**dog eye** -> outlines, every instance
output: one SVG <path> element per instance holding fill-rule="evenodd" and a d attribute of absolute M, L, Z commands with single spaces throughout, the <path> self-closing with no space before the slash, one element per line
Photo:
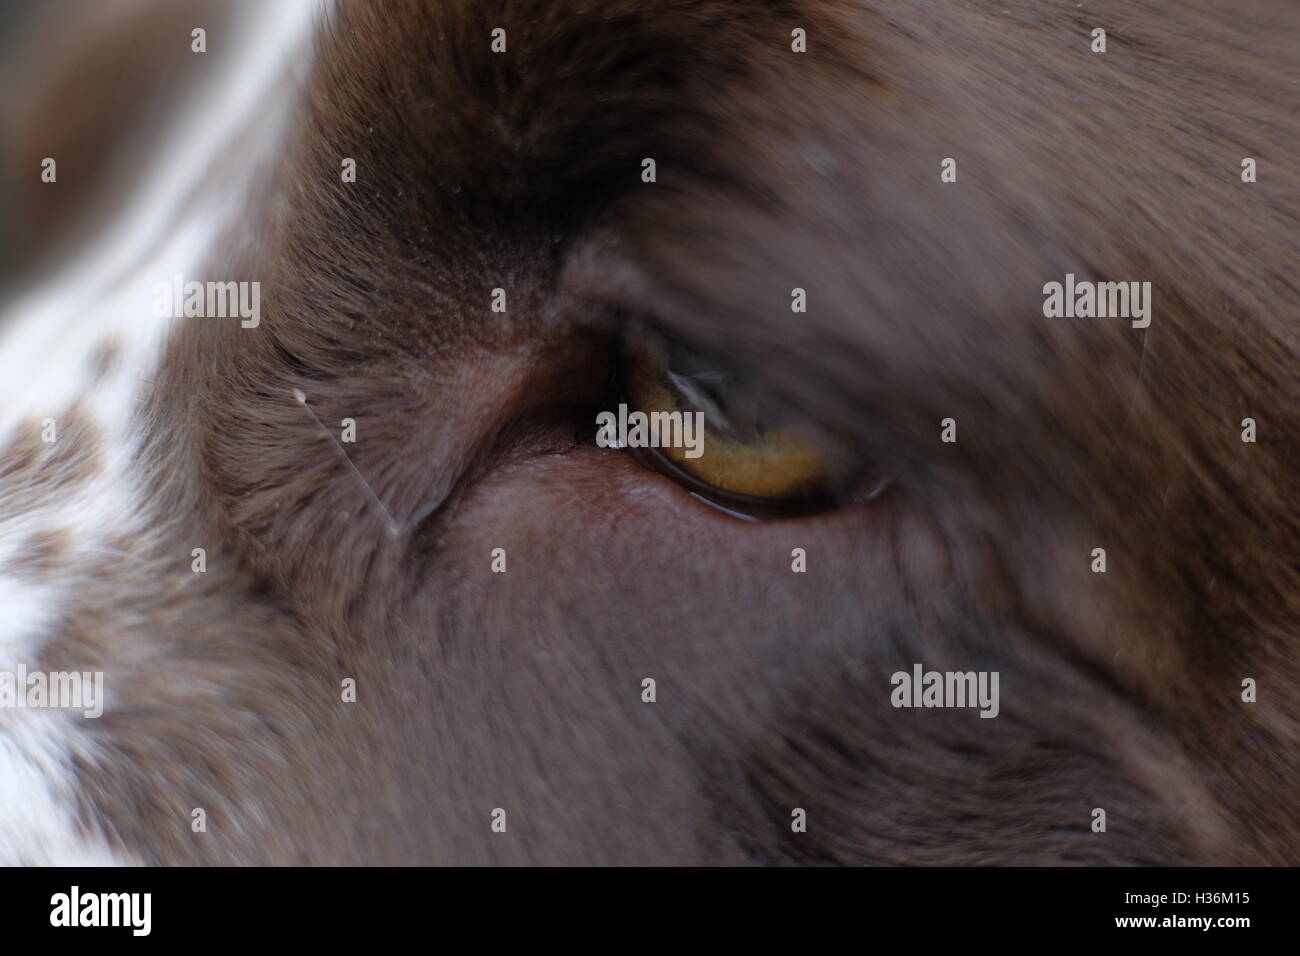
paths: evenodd
<path fill-rule="evenodd" d="M 645 443 L 627 442 L 630 451 L 644 464 L 671 477 L 707 501 L 745 517 L 768 517 L 826 509 L 842 502 L 833 468 L 834 458 L 823 445 L 724 365 L 674 339 L 640 331 L 623 335 L 619 349 L 620 392 L 628 415 L 641 411 L 649 421 L 681 418 L 686 442 Z"/>

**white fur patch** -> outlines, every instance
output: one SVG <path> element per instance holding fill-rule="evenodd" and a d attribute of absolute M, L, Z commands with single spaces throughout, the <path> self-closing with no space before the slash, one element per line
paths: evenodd
<path fill-rule="evenodd" d="M 219 75 L 184 105 L 183 120 L 154 152 L 155 168 L 141 171 L 142 188 L 101 239 L 34 290 L 0 310 L 0 450 L 24 428 L 39 428 L 43 419 L 54 419 L 57 436 L 62 416 L 79 401 L 98 427 L 103 469 L 86 481 L 30 501 L 30 489 L 0 486 L 0 671 L 37 670 L 44 646 L 57 634 L 62 609 L 76 597 L 77 582 L 71 575 L 36 581 L 4 571 L 9 559 L 37 532 L 66 531 L 78 553 L 104 551 L 110 538 L 132 539 L 154 527 L 140 474 L 141 420 L 133 414 L 151 387 L 173 321 L 152 315 L 152 286 L 179 273 L 197 279 L 209 270 L 214 241 L 228 235 L 268 154 L 282 140 L 293 84 L 285 71 L 301 73 L 308 64 L 311 28 L 322 14 L 323 3 L 295 1 L 253 6 Z M 73 711 L 0 708 L 0 864 L 98 865 L 134 862 L 113 850 L 107 837 L 78 825 L 73 758 L 91 745 L 77 722 L 87 719 Z M 110 338 L 121 351 L 117 368 L 92 387 L 93 355 Z M 109 552 L 99 556 L 99 566 L 126 577 L 135 566 Z M 94 756 L 112 762 L 112 753 Z"/>

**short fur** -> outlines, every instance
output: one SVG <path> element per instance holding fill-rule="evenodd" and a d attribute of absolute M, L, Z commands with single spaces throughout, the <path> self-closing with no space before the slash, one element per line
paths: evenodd
<path fill-rule="evenodd" d="M 113 609 L 66 632 L 49 650 L 49 662 L 112 661 L 119 697 L 79 770 L 87 810 L 132 854 L 153 862 L 740 863 L 1299 863 L 1300 713 L 1295 272 L 1300 259 L 1294 100 L 1286 39 L 1300 29 L 1300 7 L 1282 0 L 1251 0 L 1226 17 L 1211 1 L 949 4 L 832 0 L 566 3 L 549 0 L 344 1 L 324 35 L 297 134 L 259 210 L 272 209 L 262 247 L 209 271 L 265 283 L 263 326 L 196 319 L 173 338 L 144 418 L 149 505 L 169 523 L 148 558 L 175 578 L 116 568 L 86 595 Z M 822 426 L 849 437 L 894 483 L 881 500 L 812 518 L 747 525 L 711 510 L 626 457 L 573 438 L 608 389 L 610 330 L 635 315 L 725 353 Z M 912 665 L 1001 672 L 1002 715 L 893 710 L 888 675 Z M 1041 286 L 1065 275 L 1153 283 L 1153 324 L 1043 318 Z M 356 419 L 351 459 L 400 526 L 396 536 L 293 391 L 330 427 Z M 205 546 L 210 570 L 193 584 L 188 553 Z M 1108 28 L 1108 53 L 1089 52 L 1091 27 Z M 190 832 L 191 808 L 208 808 L 209 833 Z M 808 315 L 789 312 L 793 287 L 808 289 Z M 1242 157 L 1258 158 L 1259 183 L 1240 182 Z M 808 574 L 790 574 L 791 548 L 808 550 Z M 508 289 L 508 313 L 490 312 L 492 288 Z M 340 182 L 341 158 L 357 159 L 358 183 Z M 1259 443 L 1239 439 L 1244 416 L 1258 419 Z M 957 158 L 958 182 L 940 182 L 940 160 Z M 1259 681 L 1259 703 L 1239 700 L 1244 677 Z M 808 809 L 808 833 L 790 831 L 792 808 Z M 1107 574 L 1090 573 L 1092 548 L 1108 551 Z M 657 703 L 640 702 L 641 678 L 657 679 Z M 958 421 L 958 443 L 939 442 L 944 417 Z M 808 53 L 790 52 L 794 27 L 808 30 Z M 1107 833 L 1090 832 L 1092 807 L 1107 810 Z M 495 547 L 507 549 L 508 573 L 490 573 Z M 352 677 L 358 702 L 340 702 L 339 681 Z M 645 156 L 657 159 L 657 183 L 640 180 Z M 496 26 L 507 30 L 507 53 L 489 50 Z M 507 834 L 489 828 L 496 807 L 508 811 Z"/>

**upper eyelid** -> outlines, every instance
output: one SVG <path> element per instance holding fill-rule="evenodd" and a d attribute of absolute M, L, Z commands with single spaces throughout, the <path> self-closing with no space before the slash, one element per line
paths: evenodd
<path fill-rule="evenodd" d="M 718 349 L 698 344 L 676 330 L 671 330 L 657 322 L 642 316 L 619 328 L 618 348 L 621 353 L 631 337 L 639 334 L 662 343 L 669 349 L 675 347 L 686 350 L 703 359 L 705 364 L 716 368 L 719 376 L 732 386 L 759 392 L 765 390 L 760 379 L 734 360 L 722 354 Z"/>
<path fill-rule="evenodd" d="M 822 422 L 796 399 L 777 389 L 762 377 L 735 360 L 722 354 L 716 347 L 698 345 L 679 330 L 670 328 L 650 314 L 640 313 L 635 315 L 625 314 L 616 329 L 615 351 L 620 357 L 628 336 L 642 334 L 691 350 L 719 366 L 723 375 L 736 387 L 766 397 L 768 406 L 777 406 L 782 413 L 775 425 L 796 428 L 815 440 L 841 465 L 848 467 L 865 465 L 864 461 L 855 460 L 857 456 L 845 453 L 845 448 L 853 443 L 842 436 L 837 439 Z M 621 374 L 621 359 L 616 364 L 615 374 Z"/>

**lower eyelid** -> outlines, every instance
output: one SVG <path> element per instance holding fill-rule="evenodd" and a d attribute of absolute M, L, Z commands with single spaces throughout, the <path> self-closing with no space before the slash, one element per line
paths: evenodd
<path fill-rule="evenodd" d="M 690 492 L 691 495 L 699 501 L 708 506 L 731 516 L 745 521 L 758 523 L 761 519 L 751 515 L 731 509 L 700 494 L 695 492 Z"/>

